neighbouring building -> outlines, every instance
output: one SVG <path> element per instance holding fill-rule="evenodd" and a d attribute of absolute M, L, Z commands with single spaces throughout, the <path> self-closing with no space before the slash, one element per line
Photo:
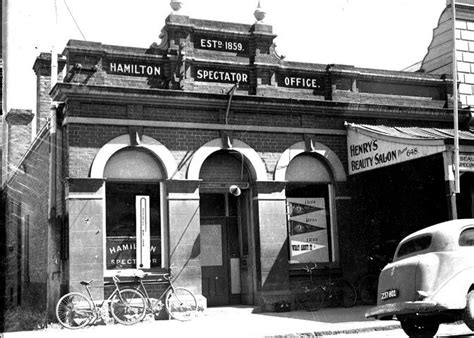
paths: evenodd
<path fill-rule="evenodd" d="M 376 70 L 343 65 L 312 64 L 287 61 L 275 52 L 273 27 L 262 22 L 259 10 L 253 25 L 193 19 L 176 11 L 167 18 L 158 43 L 142 49 L 70 40 L 59 58 L 59 82 L 50 89 L 51 55 L 41 53 L 33 67 L 37 75 L 38 101 L 36 116 L 25 110 L 10 110 L 6 117 L 10 138 L 8 179 L 4 187 L 7 236 L 7 268 L 6 301 L 12 306 L 33 300 L 51 309 L 62 292 L 79 289 L 80 280 L 105 281 L 121 269 L 141 269 L 159 274 L 172 267 L 177 283 L 191 288 L 205 305 L 252 304 L 271 312 L 276 301 L 292 301 L 292 291 L 304 277 L 303 266 L 316 261 L 324 275 L 328 268 L 354 281 L 367 270 L 367 255 L 375 244 L 391 239 L 397 240 L 416 229 L 461 215 L 472 217 L 471 190 L 453 199 L 452 160 L 453 129 L 452 82 L 448 67 L 441 73 L 428 71 L 426 58 L 421 72 Z M 459 112 L 463 173 L 472 171 L 474 135 L 469 131 L 470 107 L 462 107 Z M 459 19 L 459 31 L 474 24 L 474 9 L 462 4 L 466 16 Z M 36 138 L 30 143 L 26 136 L 34 118 L 38 127 Z M 440 23 L 449 29 L 449 3 Z M 97 297 L 103 296 L 103 289 L 96 289 Z M 467 80 L 471 73 L 465 68 Z"/>

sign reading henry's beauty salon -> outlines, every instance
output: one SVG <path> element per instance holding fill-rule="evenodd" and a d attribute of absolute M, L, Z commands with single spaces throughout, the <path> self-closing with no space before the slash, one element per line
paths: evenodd
<path fill-rule="evenodd" d="M 391 137 L 390 140 L 384 139 L 383 136 L 370 136 L 349 127 L 347 136 L 348 150 L 348 158 L 349 174 L 354 174 L 403 162 L 439 153 L 445 150 L 445 145 L 432 145 L 428 144 L 424 145 L 419 142 L 414 142 L 410 144 L 409 140 L 404 139 L 397 142 L 397 137 Z"/>

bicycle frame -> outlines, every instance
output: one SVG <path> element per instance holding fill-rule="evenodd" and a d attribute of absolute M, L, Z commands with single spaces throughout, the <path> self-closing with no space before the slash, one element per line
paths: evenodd
<path fill-rule="evenodd" d="M 101 310 L 102 310 L 105 303 L 110 304 L 111 299 L 118 293 L 120 297 L 120 295 L 119 280 L 114 275 L 113 280 L 115 288 L 113 292 L 105 299 L 98 305 L 95 300 L 94 300 L 90 291 L 90 286 L 88 285 L 92 283 L 84 284 L 82 284 L 86 290 L 88 298 L 89 298 L 93 306 L 93 308 L 94 320 L 89 323 L 90 325 L 99 319 L 99 317 L 103 318 L 103 314 L 101 314 Z"/>
<path fill-rule="evenodd" d="M 170 274 L 164 274 L 163 278 L 166 280 L 162 281 L 164 280 L 152 280 L 146 281 L 144 284 L 143 279 L 143 277 L 135 276 L 138 280 L 138 286 L 136 289 L 143 294 L 147 302 L 148 310 L 150 310 L 153 312 L 158 311 L 156 312 L 161 311 L 162 307 L 161 305 L 159 309 L 155 309 L 150 297 L 145 286 L 145 284 L 168 284 L 168 285 L 164 291 L 162 292 L 158 298 L 158 300 L 160 300 L 167 294 L 169 290 L 173 290 L 175 288 L 174 287 L 171 280 L 172 278 Z"/>

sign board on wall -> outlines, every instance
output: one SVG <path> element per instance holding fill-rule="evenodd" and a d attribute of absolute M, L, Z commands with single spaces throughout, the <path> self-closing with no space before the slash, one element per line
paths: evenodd
<path fill-rule="evenodd" d="M 324 77 L 318 77 L 303 75 L 296 74 L 290 75 L 279 74 L 277 82 L 279 87 L 283 87 L 304 89 L 308 89 L 319 90 L 324 89 Z"/>
<path fill-rule="evenodd" d="M 459 170 L 461 171 L 465 171 L 474 172 L 474 154 L 466 153 L 460 153 L 459 158 Z"/>
<path fill-rule="evenodd" d="M 231 38 L 211 37 L 200 35 L 195 34 L 194 37 L 194 48 L 201 49 L 219 51 L 227 52 L 244 53 L 248 53 L 248 40 Z"/>
<path fill-rule="evenodd" d="M 288 221 L 290 244 L 290 258 L 292 263 L 325 262 L 329 262 L 328 236 L 326 207 L 324 198 L 287 198 L 289 213 L 289 217 Z"/>
<path fill-rule="evenodd" d="M 195 75 L 194 77 L 196 81 L 211 82 L 231 83 L 233 84 L 237 83 L 244 84 L 249 84 L 249 71 L 234 70 L 226 69 L 221 69 L 209 67 L 201 67 L 197 66 L 195 69 Z"/>
<path fill-rule="evenodd" d="M 134 76 L 155 77 L 160 77 L 163 72 L 163 68 L 162 64 L 153 63 L 133 62 L 118 60 L 113 60 L 108 63 L 108 73 L 122 75 Z"/>
<path fill-rule="evenodd" d="M 348 160 L 349 174 L 354 174 L 391 165 L 443 152 L 446 148 L 444 144 L 430 144 L 429 140 L 424 143 L 417 140 L 398 139 L 395 137 L 387 137 L 373 133 L 367 134 L 359 130 L 355 130 L 349 126 L 347 135 L 348 151 Z"/>

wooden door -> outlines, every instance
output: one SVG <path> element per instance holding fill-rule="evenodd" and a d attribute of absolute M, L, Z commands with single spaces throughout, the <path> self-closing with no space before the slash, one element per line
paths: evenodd
<path fill-rule="evenodd" d="M 203 294 L 207 299 L 208 306 L 229 305 L 229 277 L 228 273 L 229 269 L 229 260 L 227 246 L 227 229 L 225 217 L 207 217 L 201 219 L 201 252 L 200 257 L 202 273 L 202 290 Z"/>

